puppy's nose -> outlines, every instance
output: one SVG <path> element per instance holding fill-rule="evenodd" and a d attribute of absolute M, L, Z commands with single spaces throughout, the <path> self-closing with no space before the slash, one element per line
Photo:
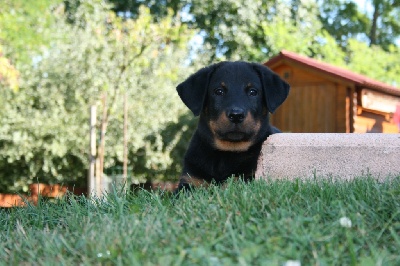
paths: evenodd
<path fill-rule="evenodd" d="M 243 121 L 245 117 L 245 111 L 243 109 L 239 108 L 233 108 L 227 113 L 228 119 L 232 122 L 236 124 L 243 122 Z"/>

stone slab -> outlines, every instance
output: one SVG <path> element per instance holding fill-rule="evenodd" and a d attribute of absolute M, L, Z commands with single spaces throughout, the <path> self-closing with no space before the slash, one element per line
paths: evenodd
<path fill-rule="evenodd" d="M 258 166 L 255 175 L 256 178 L 274 179 L 290 179 L 329 178 L 349 180 L 358 177 L 364 177 L 369 175 L 374 178 L 381 180 L 392 177 L 400 176 L 400 134 L 366 133 L 367 134 L 305 133 L 280 133 L 272 135 L 264 142 L 258 162 Z"/>

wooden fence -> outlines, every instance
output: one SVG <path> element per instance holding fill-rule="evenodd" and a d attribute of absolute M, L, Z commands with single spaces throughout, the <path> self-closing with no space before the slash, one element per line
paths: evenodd
<path fill-rule="evenodd" d="M 4 208 L 15 207 L 21 207 L 25 206 L 30 203 L 31 204 L 36 205 L 40 196 L 48 198 L 53 198 L 62 197 L 67 194 L 68 191 L 76 195 L 87 195 L 87 188 L 78 188 L 65 186 L 56 184 L 52 185 L 39 183 L 29 185 L 29 192 L 27 195 L 23 194 L 4 194 L 0 193 L 0 207 Z"/>

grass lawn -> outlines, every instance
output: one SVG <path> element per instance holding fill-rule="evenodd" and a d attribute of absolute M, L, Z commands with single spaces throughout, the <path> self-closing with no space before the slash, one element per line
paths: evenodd
<path fill-rule="evenodd" d="M 0 265 L 194 265 L 290 265 L 287 261 L 297 261 L 304 265 L 400 265 L 400 178 L 382 183 L 365 178 L 346 182 L 320 181 L 256 181 L 246 184 L 239 182 L 231 183 L 224 189 L 217 187 L 196 190 L 191 194 L 174 200 L 168 195 L 141 191 L 135 195 L 130 193 L 112 192 L 101 198 L 88 200 L 82 197 L 71 197 L 53 202 L 39 202 L 38 206 L 0 210 Z"/>

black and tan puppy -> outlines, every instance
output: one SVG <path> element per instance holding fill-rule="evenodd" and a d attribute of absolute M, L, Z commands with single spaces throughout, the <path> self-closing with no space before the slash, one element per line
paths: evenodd
<path fill-rule="evenodd" d="M 262 144 L 268 136 L 279 131 L 269 124 L 269 113 L 273 113 L 277 108 L 287 98 L 289 91 L 289 85 L 267 67 L 259 64 L 243 62 L 221 62 L 202 69 L 192 75 L 177 87 L 178 93 L 182 100 L 195 116 L 200 115 L 198 126 L 192 138 L 184 159 L 183 171 L 181 175 L 178 191 L 186 187 L 206 185 L 212 182 L 219 184 L 225 181 L 233 175 L 249 180 L 253 178 Z"/>

